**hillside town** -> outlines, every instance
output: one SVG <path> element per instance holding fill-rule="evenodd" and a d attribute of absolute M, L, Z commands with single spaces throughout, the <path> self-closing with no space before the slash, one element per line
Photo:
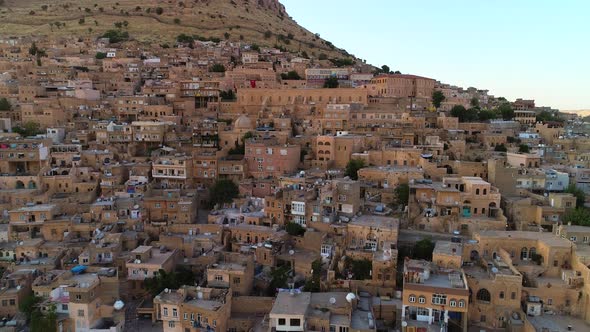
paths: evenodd
<path fill-rule="evenodd" d="M 386 66 L 376 68 L 360 60 L 265 47 L 244 41 L 210 40 L 180 34 L 174 44 L 148 45 L 127 38 L 115 29 L 101 38 L 72 36 L 55 38 L 1 37 L 0 46 L 0 331 L 119 332 L 123 331 L 206 332 L 286 332 L 575 331 L 590 331 L 590 186 L 590 127 L 581 118 L 526 99 L 508 100 L 483 89 L 456 86 L 429 78 L 400 72 Z"/>

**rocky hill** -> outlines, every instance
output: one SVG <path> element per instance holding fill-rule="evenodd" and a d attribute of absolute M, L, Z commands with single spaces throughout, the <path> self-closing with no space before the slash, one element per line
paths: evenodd
<path fill-rule="evenodd" d="M 98 36 L 118 24 L 137 40 L 152 43 L 170 43 L 180 34 L 192 35 L 208 38 L 216 38 L 255 43 L 261 46 L 280 46 L 292 51 L 305 51 L 311 56 L 324 54 L 329 57 L 338 58 L 347 57 L 346 52 L 335 47 L 329 42 L 300 26 L 287 14 L 284 6 L 277 0 L 75 0 L 0 0 L 0 36 Z"/>

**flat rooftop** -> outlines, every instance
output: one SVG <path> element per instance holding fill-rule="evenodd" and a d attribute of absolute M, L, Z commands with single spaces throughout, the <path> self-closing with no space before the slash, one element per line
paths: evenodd
<path fill-rule="evenodd" d="M 276 299 L 272 309 L 270 313 L 272 315 L 305 315 L 308 309 L 308 307 L 311 301 L 311 292 L 305 292 L 297 294 L 292 295 L 288 292 L 279 292 Z"/>
<path fill-rule="evenodd" d="M 573 246 L 573 245 L 570 241 L 556 236 L 552 233 L 548 232 L 518 231 L 507 231 L 485 230 L 477 233 L 480 239 L 484 238 L 487 239 L 502 239 L 511 238 L 517 241 L 520 239 L 525 240 L 537 240 L 541 241 L 550 246 L 555 247 L 569 248 Z"/>
<path fill-rule="evenodd" d="M 437 241 L 433 252 L 435 254 L 440 254 L 456 256 L 462 256 L 462 253 L 463 247 L 461 243 L 456 243 L 448 241 Z"/>
<path fill-rule="evenodd" d="M 399 225 L 399 221 L 398 218 L 373 215 L 367 215 L 363 214 L 363 215 L 354 218 L 348 225 L 355 225 L 371 227 L 382 228 L 390 228 L 397 229 Z"/>

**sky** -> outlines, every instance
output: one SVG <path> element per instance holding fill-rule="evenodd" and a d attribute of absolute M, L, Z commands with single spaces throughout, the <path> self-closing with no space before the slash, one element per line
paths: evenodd
<path fill-rule="evenodd" d="M 590 10 L 590 0 L 363 0 L 281 0 L 290 16 L 302 26 L 370 64 L 380 66 L 386 64 L 393 70 L 433 78 L 445 83 L 488 90 L 491 95 L 502 96 L 510 100 L 518 98 L 535 99 L 537 106 L 550 106 L 563 110 L 590 109 L 590 19 L 586 18 Z"/>

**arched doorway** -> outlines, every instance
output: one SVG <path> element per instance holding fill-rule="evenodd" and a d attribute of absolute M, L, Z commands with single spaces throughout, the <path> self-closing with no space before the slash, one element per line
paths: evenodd
<path fill-rule="evenodd" d="M 36 183 L 32 180 L 30 180 L 28 184 L 28 189 L 36 189 Z"/>
<path fill-rule="evenodd" d="M 18 180 L 17 182 L 16 180 L 15 189 L 24 189 L 25 187 L 24 183 L 22 181 Z"/>
<path fill-rule="evenodd" d="M 479 260 L 479 252 L 476 250 L 472 250 L 470 254 L 470 257 L 471 261 L 475 261 Z"/>

